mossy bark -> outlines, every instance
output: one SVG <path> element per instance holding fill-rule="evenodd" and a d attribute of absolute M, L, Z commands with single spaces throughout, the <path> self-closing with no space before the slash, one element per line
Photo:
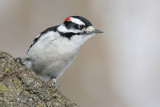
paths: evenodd
<path fill-rule="evenodd" d="M 72 102 L 67 98 L 58 90 L 51 86 L 51 81 L 47 82 L 49 83 L 44 83 L 43 81 L 39 80 L 39 78 L 32 72 L 22 64 L 16 61 L 12 56 L 7 53 L 3 52 L 0 51 L 0 107 L 78 107 L 76 104 Z"/>

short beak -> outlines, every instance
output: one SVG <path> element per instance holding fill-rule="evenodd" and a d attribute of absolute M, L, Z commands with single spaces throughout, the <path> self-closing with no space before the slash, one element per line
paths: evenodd
<path fill-rule="evenodd" d="M 86 28 L 85 31 L 87 34 L 91 34 L 104 33 L 101 31 L 96 29 L 92 26 L 90 26 Z"/>
<path fill-rule="evenodd" d="M 102 31 L 95 29 L 95 30 L 91 32 L 93 33 L 104 33 Z"/>

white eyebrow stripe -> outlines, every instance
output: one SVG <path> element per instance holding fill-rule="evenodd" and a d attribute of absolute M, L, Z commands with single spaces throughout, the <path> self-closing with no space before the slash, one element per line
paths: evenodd
<path fill-rule="evenodd" d="M 80 33 L 81 31 L 82 30 L 74 29 L 67 29 L 63 24 L 61 25 L 56 29 L 60 32 L 66 33 L 70 32 L 75 33 Z"/>
<path fill-rule="evenodd" d="M 76 18 L 71 17 L 71 20 L 72 22 L 77 24 L 80 25 L 82 24 L 85 25 L 82 21 Z"/>

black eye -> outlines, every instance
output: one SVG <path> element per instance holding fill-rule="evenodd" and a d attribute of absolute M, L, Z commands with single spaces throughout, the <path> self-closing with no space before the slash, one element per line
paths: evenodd
<path fill-rule="evenodd" d="M 78 25 L 78 29 L 82 30 L 83 29 L 85 28 L 85 25 Z"/>

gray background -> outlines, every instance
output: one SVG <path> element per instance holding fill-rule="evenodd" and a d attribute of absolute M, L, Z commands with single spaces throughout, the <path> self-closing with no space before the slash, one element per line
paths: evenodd
<path fill-rule="evenodd" d="M 57 82 L 60 84 L 60 90 L 67 96 L 75 102 L 81 107 L 160 107 L 160 41 L 160 0 L 78 0 L 13 0 L 0 0 L 0 50 L 5 51 L 11 54 L 15 57 L 19 56 L 24 57 L 28 49 L 33 40 L 40 32 L 49 27 L 60 24 L 67 16 L 74 15 L 78 15 L 83 16 L 90 20 L 97 29 L 104 31 L 104 33 L 93 37 L 83 45 L 75 61 Z"/>

